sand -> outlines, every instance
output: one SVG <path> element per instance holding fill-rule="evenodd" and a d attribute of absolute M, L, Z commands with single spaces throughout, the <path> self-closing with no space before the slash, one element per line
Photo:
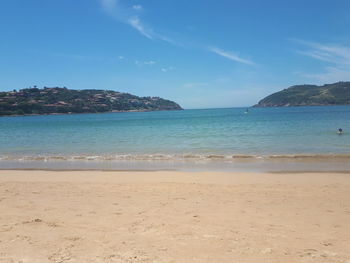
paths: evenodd
<path fill-rule="evenodd" d="M 0 262 L 179 262 L 318 262 L 335 262 L 350 263 L 350 174 L 312 173 L 302 174 L 217 173 L 153 172 L 113 172 L 83 171 L 62 172 L 54 171 L 0 171 Z"/>

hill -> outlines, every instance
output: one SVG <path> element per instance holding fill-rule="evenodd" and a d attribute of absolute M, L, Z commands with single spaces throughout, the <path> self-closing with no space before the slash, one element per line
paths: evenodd
<path fill-rule="evenodd" d="M 259 101 L 259 103 L 254 107 L 268 107 L 291 106 L 300 106 L 333 105 L 350 105 L 350 82 L 339 82 L 332 84 L 327 84 L 322 86 L 310 85 L 300 85 L 292 86 L 288 88 L 278 92 L 272 94 Z"/>
<path fill-rule="evenodd" d="M 75 90 L 57 87 L 50 88 L 44 87 L 43 89 L 35 88 L 31 88 L 8 92 L 0 92 L 0 116 L 9 115 L 53 114 L 76 113 L 118 112 L 121 111 L 150 111 L 179 110 L 183 109 L 177 103 L 157 97 L 139 97 L 134 95 L 108 90 Z"/>

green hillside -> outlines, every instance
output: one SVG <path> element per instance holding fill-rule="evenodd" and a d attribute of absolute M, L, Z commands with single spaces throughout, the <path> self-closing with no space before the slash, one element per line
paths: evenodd
<path fill-rule="evenodd" d="M 255 107 L 268 107 L 291 106 L 296 106 L 319 105 L 350 105 L 350 82 L 339 82 L 332 84 L 327 84 L 322 86 L 310 85 L 296 85 L 270 95 L 261 100 Z"/>
<path fill-rule="evenodd" d="M 119 112 L 120 111 L 151 111 L 174 110 L 179 110 L 183 109 L 177 103 L 157 97 L 140 97 L 126 93 L 107 90 L 73 90 L 59 87 L 49 88 L 46 87 L 42 89 L 35 88 L 23 89 L 18 91 L 4 92 L 0 92 L 0 116 L 9 115 L 53 114 L 76 113 Z"/>

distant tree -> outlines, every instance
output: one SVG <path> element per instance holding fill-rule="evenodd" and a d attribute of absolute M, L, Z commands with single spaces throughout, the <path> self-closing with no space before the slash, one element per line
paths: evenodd
<path fill-rule="evenodd" d="M 106 112 L 114 110 L 151 110 L 182 109 L 176 103 L 158 98 L 151 98 L 140 97 L 130 94 L 104 90 L 72 90 L 65 88 L 54 88 L 46 89 L 46 92 L 42 92 L 46 87 L 39 89 L 36 85 L 25 89 L 20 90 L 22 94 L 17 93 L 14 88 L 15 95 L 8 96 L 8 92 L 0 92 L 0 116 L 7 115 L 12 115 L 56 113 Z"/>

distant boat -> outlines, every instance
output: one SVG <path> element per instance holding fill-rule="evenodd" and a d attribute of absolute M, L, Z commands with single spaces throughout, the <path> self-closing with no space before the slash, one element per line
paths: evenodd
<path fill-rule="evenodd" d="M 249 109 L 247 108 L 244 113 L 246 114 L 249 113 Z"/>

